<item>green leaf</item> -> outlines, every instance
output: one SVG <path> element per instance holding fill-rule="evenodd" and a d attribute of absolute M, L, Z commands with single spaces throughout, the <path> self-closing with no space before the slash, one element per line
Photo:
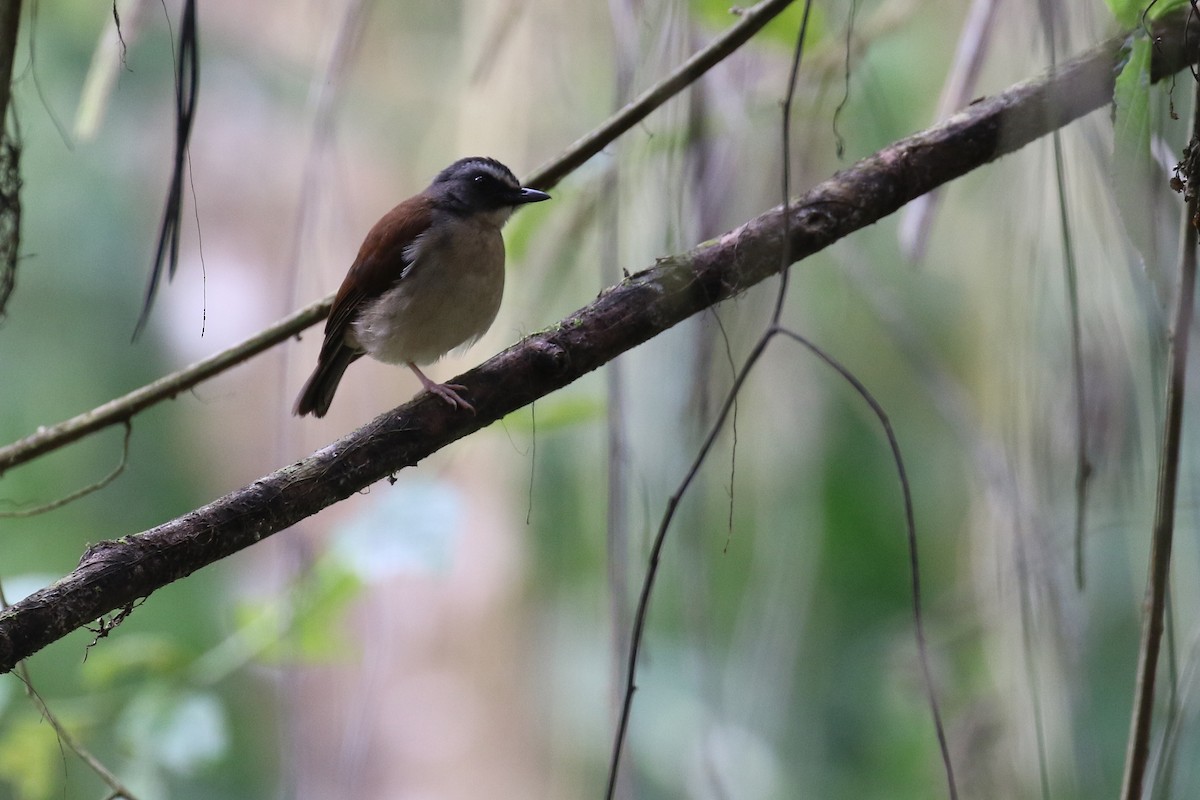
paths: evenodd
<path fill-rule="evenodd" d="M 526 407 L 513 412 L 504 418 L 504 425 L 512 434 L 537 432 L 543 434 L 588 423 L 598 422 L 604 419 L 606 405 L 603 400 L 592 396 L 567 394 L 538 401 L 534 417 Z"/>
<path fill-rule="evenodd" d="M 335 558 L 324 557 L 318 560 L 310 574 L 287 594 L 239 604 L 234 613 L 239 625 L 235 643 L 229 649 L 235 656 L 252 654 L 265 663 L 281 664 L 333 662 L 351 653 L 343 622 L 349 604 L 361 595 L 363 582 L 355 572 Z M 229 656 L 224 656 L 205 668 L 204 674 L 215 669 L 217 675 L 226 668 L 222 663 Z"/>
<path fill-rule="evenodd" d="M 760 35 L 768 41 L 790 48 L 794 47 L 804 15 L 804 1 L 794 2 L 782 11 L 763 28 Z M 726 0 L 692 0 L 691 7 L 698 20 L 713 29 L 722 30 L 736 25 L 740 18 L 733 10 L 739 6 Z M 806 47 L 813 47 L 823 39 L 826 28 L 823 11 L 820 6 L 814 4 L 809 13 L 808 29 L 806 33 Z M 743 8 L 749 8 L 754 3 L 748 3 Z"/>
<path fill-rule="evenodd" d="M 156 766 L 178 775 L 191 775 L 201 768 L 219 761 L 228 750 L 230 738 L 225 710 L 217 695 L 205 692 L 181 692 L 162 684 L 147 686 L 126 708 L 118 724 L 118 731 L 130 751 L 150 760 Z"/>
<path fill-rule="evenodd" d="M 31 714 L 23 714 L 11 723 L 0 740 L 0 780 L 12 789 L 3 796 L 27 800 L 50 797 L 55 785 L 55 776 L 60 769 L 62 756 L 56 734 L 50 724 Z"/>
<path fill-rule="evenodd" d="M 346 657 L 354 651 L 345 626 L 345 617 L 351 602 L 361 596 L 364 583 L 356 573 L 331 559 L 322 559 L 314 571 L 315 583 L 310 590 L 313 594 L 303 614 L 297 618 L 291 638 L 293 658 L 304 663 L 325 663 Z"/>
<path fill-rule="evenodd" d="M 1105 0 L 1112 14 L 1122 28 L 1131 28 L 1137 23 L 1137 18 L 1140 13 L 1138 6 L 1138 0 Z"/>
<path fill-rule="evenodd" d="M 1117 78 L 1114 94 L 1114 150 L 1111 176 L 1119 213 L 1129 238 L 1147 265 L 1157 263 L 1155 229 L 1152 204 L 1147 202 L 1155 175 L 1150 150 L 1151 127 L 1150 110 L 1150 65 L 1152 42 L 1140 30 L 1131 37 L 1128 58 Z"/>
<path fill-rule="evenodd" d="M 1148 19 L 1152 20 L 1159 19 L 1176 10 L 1188 6 L 1190 0 L 1159 0 L 1155 2 L 1148 0 L 1106 0 L 1107 5 L 1120 26 L 1127 29 L 1133 29 L 1141 26 L 1143 14 Z"/>
<path fill-rule="evenodd" d="M 93 690 L 109 688 L 124 678 L 140 678 L 146 674 L 163 676 L 185 664 L 184 652 L 174 640 L 168 636 L 155 634 L 132 634 L 110 639 L 104 647 L 90 650 L 82 668 L 82 679 L 85 686 Z"/>
<path fill-rule="evenodd" d="M 1146 9 L 1146 14 L 1149 19 L 1159 19 L 1176 10 L 1185 7 L 1189 5 L 1189 0 L 1159 0 L 1159 2 L 1155 3 Z"/>

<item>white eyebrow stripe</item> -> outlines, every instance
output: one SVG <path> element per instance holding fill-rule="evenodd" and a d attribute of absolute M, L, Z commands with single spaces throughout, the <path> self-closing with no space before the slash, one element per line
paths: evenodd
<path fill-rule="evenodd" d="M 472 162 L 474 166 L 482 172 L 485 172 L 499 181 L 511 188 L 520 188 L 519 182 L 509 170 L 502 168 L 492 162 L 482 161 Z"/>

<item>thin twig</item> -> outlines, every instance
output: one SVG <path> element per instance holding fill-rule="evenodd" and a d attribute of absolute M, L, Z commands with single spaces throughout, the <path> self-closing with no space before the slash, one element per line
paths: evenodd
<path fill-rule="evenodd" d="M 917 649 L 924 687 L 927 695 L 951 800 L 957 800 L 958 793 L 946 736 L 929 661 L 927 640 L 925 632 L 915 515 L 910 484 L 898 441 L 885 410 L 861 381 L 847 368 L 819 347 L 799 334 L 787 329 L 777 329 L 778 333 L 797 341 L 838 373 L 870 407 L 885 432 L 901 488 L 903 499 L 912 596 L 912 609 Z"/>
<path fill-rule="evenodd" d="M 740 21 L 702 50 L 697 52 L 671 74 L 636 98 L 603 124 L 571 145 L 566 151 L 533 172 L 527 181 L 528 185 L 542 189 L 550 188 L 652 112 L 735 51 L 790 4 L 794 0 L 764 0 L 756 5 L 742 12 Z"/>
<path fill-rule="evenodd" d="M 35 90 L 47 116 L 51 121 L 63 143 L 64 147 L 69 151 L 74 151 L 74 143 L 58 115 L 49 101 L 43 88 L 39 77 L 38 60 L 37 52 L 39 39 L 38 35 L 38 23 L 40 11 L 40 3 L 34 2 L 29 5 L 28 62 L 28 71 L 32 77 Z"/>
<path fill-rule="evenodd" d="M 731 434 L 728 494 L 729 500 L 727 519 L 727 536 L 732 538 L 734 523 L 735 501 L 735 480 L 737 472 L 737 456 L 739 441 L 738 436 L 739 426 L 738 422 L 739 406 L 737 399 L 735 398 L 731 414 Z M 724 346 L 725 357 L 732 374 L 736 376 L 737 368 L 734 357 L 732 345 L 728 332 L 717 310 L 713 308 L 712 317 L 715 321 Z M 728 537 L 726 544 L 726 551 L 730 541 Z"/>
<path fill-rule="evenodd" d="M 615 794 L 636 685 L 637 660 L 644 637 L 646 616 L 658 572 L 658 567 L 667 532 L 680 502 L 706 459 L 724 425 L 726 418 L 736 406 L 741 386 L 764 351 L 781 316 L 787 290 L 791 254 L 785 248 L 780 251 L 780 280 L 770 326 L 760 338 L 728 393 L 718 415 L 685 476 L 670 499 L 651 548 L 630 635 L 630 644 L 626 653 L 625 676 L 608 773 L 606 800 L 612 800 Z M 790 240 L 790 116 L 812 2 L 806 0 L 803 18 L 798 33 L 782 109 L 782 187 L 784 241 Z"/>
<path fill-rule="evenodd" d="M 834 110 L 831 122 L 831 126 L 835 141 L 835 154 L 839 161 L 845 156 L 845 139 L 839 127 L 839 123 L 842 115 L 849 103 L 851 90 L 853 42 L 858 8 L 858 0 L 851 0 L 849 9 L 844 42 L 844 58 L 841 78 L 843 91 L 842 96 Z"/>
<path fill-rule="evenodd" d="M 1177 650 L 1173 587 L 1169 585 L 1165 609 L 1165 632 L 1167 651 L 1167 668 L 1168 694 L 1159 747 L 1148 762 L 1147 773 L 1150 783 L 1150 797 L 1171 798 L 1176 755 L 1178 751 L 1173 733 L 1177 733 L 1182 715 L 1179 666 Z"/>
<path fill-rule="evenodd" d="M 667 532 L 673 520 L 679 504 L 705 461 L 723 427 L 743 384 L 764 352 L 772 336 L 766 335 L 758 341 L 740 370 L 703 442 L 679 486 L 670 498 L 649 552 L 646 575 L 643 581 L 635 612 L 625 671 L 625 682 L 621 710 L 611 753 L 605 799 L 612 800 L 619 772 L 620 760 L 631 715 L 633 696 L 636 690 L 636 666 L 641 647 L 650 600 Z"/>
<path fill-rule="evenodd" d="M 1183 672 L 1174 682 L 1177 692 L 1168 708 L 1160 745 L 1160 754 L 1153 777 L 1151 797 L 1160 798 L 1174 798 L 1172 790 L 1180 743 L 1184 736 L 1184 732 L 1195 716 L 1195 707 L 1191 697 L 1197 681 L 1197 667 L 1200 656 L 1200 635 L 1193 640 Z M 1168 630 L 1173 627 L 1170 611 L 1172 605 L 1168 604 Z"/>
<path fill-rule="evenodd" d="M 107 798 L 131 800 L 138 800 L 107 767 L 86 748 L 77 741 L 50 710 L 47 704 L 33 685 L 27 662 L 21 661 L 17 666 L 15 672 L 25 688 L 27 694 L 41 715 L 51 726 L 58 738 L 60 744 L 75 753 L 88 767 L 92 769 L 111 790 Z M 0 588 L 0 609 L 7 609 L 9 604 L 1 585 Z"/>
<path fill-rule="evenodd" d="M 1061 132 L 1057 129 L 1052 136 L 1056 184 L 1059 203 L 1060 230 L 1068 303 L 1073 384 L 1074 389 L 1076 438 L 1075 523 L 1074 549 L 1076 585 L 1081 592 L 1085 586 L 1085 557 L 1084 544 L 1088 490 L 1091 472 L 1088 449 L 1085 388 L 1077 265 L 1066 190 L 1065 163 Z M 1056 20 L 1060 9 L 1052 3 L 1042 0 L 1039 6 L 1046 31 L 1052 72 L 1057 66 Z"/>
<path fill-rule="evenodd" d="M 1058 198 L 1060 233 L 1068 301 L 1075 412 L 1076 450 L 1076 505 L 1074 547 L 1076 586 L 1079 591 L 1084 590 L 1085 574 L 1084 534 L 1086 527 L 1086 504 L 1089 470 L 1087 459 L 1087 446 L 1082 346 L 1076 261 L 1066 187 L 1065 160 L 1061 130 L 1055 130 L 1051 136 Z M 1023 658 L 1030 690 L 1041 800 L 1050 800 L 1052 795 L 1040 677 L 1034 645 L 1034 621 L 1033 598 L 1023 531 L 1018 529 L 1017 534 L 1019 591 Z M 1046 0 L 1040 0 L 1038 7 L 1043 23 L 1049 56 L 1049 65 L 1052 72 L 1057 68 L 1057 6 Z"/>
<path fill-rule="evenodd" d="M 1084 372 L 1077 266 L 1067 203 L 1064 160 L 1060 132 L 1054 131 L 1053 142 L 1060 211 L 1060 220 L 1069 315 L 1072 369 L 1075 406 L 1076 449 L 1074 551 L 1076 587 L 1081 591 L 1085 588 L 1085 544 L 1087 501 L 1092 467 L 1089 460 L 1086 409 L 1086 388 Z"/>
<path fill-rule="evenodd" d="M 44 720 L 51 726 L 61 744 L 73 753 L 106 784 L 111 791 L 108 797 L 112 799 L 137 800 L 137 796 L 130 791 L 111 770 L 88 749 L 78 741 L 70 731 L 60 722 L 34 687 L 26 664 L 22 661 L 17 670 L 18 677 L 24 685 L 26 693 Z"/>
<path fill-rule="evenodd" d="M 1182 420 L 1185 397 L 1187 356 L 1193 312 L 1197 259 L 1197 223 L 1200 212 L 1200 87 L 1197 83 L 1192 135 L 1184 164 L 1187 199 L 1183 253 L 1175 322 L 1168 359 L 1168 383 L 1166 391 L 1165 421 L 1158 474 L 1157 495 L 1147 590 L 1143 608 L 1142 633 L 1133 709 L 1122 793 L 1123 800 L 1139 800 L 1142 796 L 1150 744 L 1158 660 L 1164 626 L 1164 615 L 1171 561 L 1182 437 Z"/>
<path fill-rule="evenodd" d="M 791 179 L 791 112 L 800 68 L 811 8 L 811 0 L 806 0 L 803 16 L 793 51 L 793 57 L 789 73 L 785 98 L 782 105 L 781 136 L 781 199 L 784 210 L 784 239 L 790 238 L 790 216 L 789 212 L 792 200 Z M 789 275 L 789 254 L 783 251 L 781 259 L 780 283 L 777 291 L 771 321 L 771 326 L 779 326 L 786 300 Z M 764 332 L 763 339 L 768 336 Z"/>
<path fill-rule="evenodd" d="M 98 481 L 83 487 L 63 497 L 36 507 L 27 509 L 19 509 L 12 511 L 0 512 L 0 519 L 10 518 L 27 518 L 49 512 L 102 489 L 110 484 L 123 473 L 128 462 L 129 446 L 132 430 L 131 420 L 124 420 L 125 429 L 120 460 L 114 469 Z"/>

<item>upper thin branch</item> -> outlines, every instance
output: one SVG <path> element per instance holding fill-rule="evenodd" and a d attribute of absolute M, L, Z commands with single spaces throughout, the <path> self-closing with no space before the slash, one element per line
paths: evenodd
<path fill-rule="evenodd" d="M 787 222 L 780 207 L 767 212 L 714 241 L 666 259 L 608 289 L 592 303 L 551 328 L 532 335 L 455 380 L 466 387 L 477 407 L 477 416 L 459 413 L 427 394 L 385 414 L 316 453 L 190 513 L 151 530 L 89 548 L 76 571 L 0 613 L 0 672 L 11 670 L 15 663 L 90 621 L 281 530 L 571 382 L 692 315 L 741 292 L 791 264 L 888 215 L 912 199 L 1028 143 L 1109 102 L 1120 39 L 1112 39 L 1059 68 L 1055 74 L 1018 84 L 1001 94 L 979 102 L 941 124 L 896 143 L 818 185 L 791 204 Z M 1164 28 L 1156 50 L 1156 77 L 1183 66 L 1182 19 Z"/>
<path fill-rule="evenodd" d="M 751 8 L 740 11 L 741 20 L 713 42 L 696 53 L 664 79 L 627 104 L 603 124 L 576 141 L 562 154 L 536 170 L 524 181 L 527 185 L 544 190 L 549 189 L 617 138 L 738 49 L 794 0 L 764 0 Z"/>

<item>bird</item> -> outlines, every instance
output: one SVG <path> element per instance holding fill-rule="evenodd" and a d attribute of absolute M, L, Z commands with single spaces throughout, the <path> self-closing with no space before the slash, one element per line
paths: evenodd
<path fill-rule="evenodd" d="M 501 229 L 517 207 L 550 199 L 549 193 L 523 186 L 510 169 L 493 158 L 468 156 L 441 170 L 425 190 L 395 206 L 370 229 L 332 303 L 316 368 L 305 383 L 292 410 L 294 415 L 324 417 L 347 367 L 365 354 L 387 364 L 407 365 L 425 389 L 454 407 L 475 413 L 474 407 L 460 394 L 465 388 L 456 384 L 440 384 L 427 377 L 418 366 L 433 363 L 452 349 L 468 347 L 489 329 L 501 305 L 505 273 L 505 252 Z"/>

